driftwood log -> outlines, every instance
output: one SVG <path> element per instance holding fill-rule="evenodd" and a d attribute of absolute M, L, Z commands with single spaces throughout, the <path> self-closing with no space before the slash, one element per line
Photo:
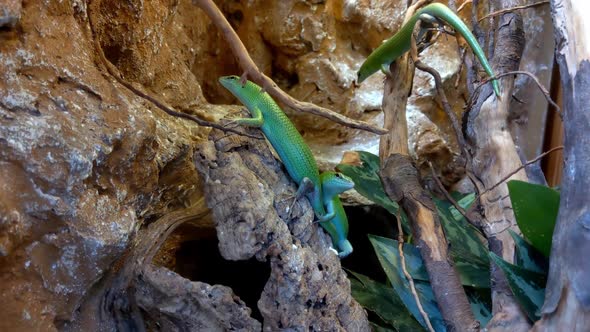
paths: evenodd
<path fill-rule="evenodd" d="M 510 229 L 520 232 L 516 224 L 506 184 L 494 186 L 508 174 L 522 165 L 512 136 L 509 129 L 509 108 L 514 86 L 514 76 L 501 78 L 501 100 L 494 96 L 490 84 L 485 85 L 475 91 L 471 99 L 473 104 L 468 105 L 464 123 L 465 133 L 472 156 L 467 169 L 471 171 L 479 192 L 495 186 L 479 199 L 483 211 L 481 226 L 488 240 L 489 249 L 509 262 L 514 262 L 514 243 L 508 231 Z M 518 70 L 524 46 L 524 34 L 521 16 L 516 12 L 509 12 L 498 17 L 496 39 L 489 42 L 494 44 L 495 52 L 491 58 L 491 63 L 496 73 Z M 529 324 L 524 314 L 516 302 L 501 270 L 492 264 L 491 272 L 492 278 L 492 311 L 494 316 L 487 327 L 495 331 L 525 331 L 529 329 Z M 517 4 L 515 0 L 496 1 L 491 8 L 510 8 Z M 527 173 L 523 170 L 509 178 L 527 181 Z M 469 75 L 474 86 L 479 84 L 479 79 L 474 75 Z M 471 68 L 478 68 L 476 63 Z M 485 41 L 481 38 L 480 43 Z"/>
<path fill-rule="evenodd" d="M 551 5 L 556 41 L 556 57 L 559 67 L 563 92 L 565 141 L 564 162 L 560 208 L 554 233 L 550 261 L 550 268 L 545 301 L 542 311 L 542 318 L 534 326 L 534 331 L 587 331 L 590 326 L 590 265 L 586 256 L 590 251 L 590 207 L 587 200 L 590 195 L 590 67 L 590 26 L 578 23 L 584 21 L 584 16 L 590 9 L 590 4 L 583 0 L 551 0 Z"/>
<path fill-rule="evenodd" d="M 302 199 L 295 206 L 294 211 L 288 211 L 296 190 L 295 186 L 263 140 L 254 140 L 235 135 L 227 135 L 215 129 L 210 135 L 210 139 L 199 146 L 195 155 L 195 163 L 202 176 L 206 199 L 215 220 L 220 251 L 223 257 L 230 260 L 242 260 L 254 257 L 261 261 L 269 261 L 271 268 L 270 276 L 258 303 L 258 307 L 264 319 L 263 324 L 264 329 L 274 331 L 282 329 L 305 330 L 328 330 L 365 331 L 369 329 L 366 313 L 350 294 L 350 283 L 341 268 L 338 256 L 330 247 L 332 241 L 313 220 L 313 212 L 307 200 Z"/>
<path fill-rule="evenodd" d="M 390 70 L 392 75 L 386 79 L 383 103 L 383 111 L 385 115 L 384 127 L 390 131 L 388 135 L 382 136 L 380 146 L 380 158 L 382 162 L 380 175 L 386 192 L 391 199 L 399 203 L 409 218 L 413 234 L 429 275 L 434 294 L 446 324 L 450 330 L 465 331 L 478 331 L 479 325 L 470 309 L 469 302 L 460 282 L 458 274 L 449 255 L 448 246 L 436 209 L 430 196 L 422 186 L 420 175 L 409 154 L 406 118 L 407 96 L 411 93 L 414 70 L 414 65 L 410 60 L 410 55 L 406 54 L 391 65 Z M 410 16 L 412 12 L 407 12 L 406 18 Z"/>

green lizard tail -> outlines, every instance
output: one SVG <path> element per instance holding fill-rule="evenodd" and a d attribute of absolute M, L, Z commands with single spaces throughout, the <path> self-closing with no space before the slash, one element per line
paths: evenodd
<path fill-rule="evenodd" d="M 456 14 L 443 4 L 439 3 L 433 3 L 418 10 L 402 28 L 392 37 L 372 52 L 359 69 L 357 82 L 360 83 L 379 70 L 384 66 L 388 66 L 411 48 L 411 36 L 415 25 L 421 15 L 426 14 L 442 19 L 463 36 L 475 55 L 479 60 L 487 74 L 492 77 L 496 77 L 482 49 L 469 29 L 461 19 Z M 497 79 L 493 79 L 492 82 L 494 92 L 498 97 L 500 96 L 499 85 Z"/>

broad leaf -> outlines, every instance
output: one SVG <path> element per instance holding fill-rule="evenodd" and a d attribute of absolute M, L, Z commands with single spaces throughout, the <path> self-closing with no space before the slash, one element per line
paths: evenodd
<path fill-rule="evenodd" d="M 482 237 L 478 230 L 468 223 L 461 214 L 459 219 L 454 218 L 450 209 L 452 206 L 450 202 L 441 200 L 434 198 L 435 205 L 448 241 L 450 244 L 450 253 L 454 261 L 461 278 L 462 284 L 475 287 L 486 288 L 490 287 L 489 261 L 487 255 L 487 250 L 483 242 Z"/>
<path fill-rule="evenodd" d="M 473 313 L 476 319 L 480 322 L 480 326 L 486 326 L 489 321 L 492 317 L 491 308 L 491 294 L 489 289 L 479 289 L 466 287 L 465 290 Z"/>
<path fill-rule="evenodd" d="M 507 183 L 514 213 L 519 227 L 525 237 L 533 246 L 547 257 L 549 257 L 553 232 L 558 213 L 560 196 L 558 192 L 550 188 L 543 186 L 520 181 L 512 180 Z"/>
<path fill-rule="evenodd" d="M 394 332 L 397 330 L 395 330 L 378 325 L 372 322 L 370 322 L 370 325 L 373 332 Z"/>
<path fill-rule="evenodd" d="M 476 193 L 471 193 L 466 195 L 462 195 L 458 193 L 453 193 L 451 194 L 458 204 L 463 210 L 467 210 L 475 200 L 476 195 L 474 194 Z M 463 216 L 452 204 L 449 208 L 454 218 L 458 221 L 465 218 Z"/>
<path fill-rule="evenodd" d="M 384 190 L 379 176 L 380 166 L 380 162 L 379 157 L 368 152 L 360 151 L 356 151 L 360 157 L 361 165 L 359 166 L 344 164 L 339 164 L 336 168 L 338 171 L 351 178 L 355 184 L 355 190 L 361 195 L 387 210 L 387 211 L 396 217 L 400 206 L 388 197 Z M 409 228 L 407 218 L 402 211 L 402 222 L 405 232 L 409 233 Z"/>
<path fill-rule="evenodd" d="M 393 240 L 377 236 L 369 235 L 369 238 L 373 246 L 381 265 L 387 276 L 393 288 L 401 300 L 417 321 L 424 327 L 426 326 L 415 300 L 408 282 L 403 273 L 399 253 L 397 250 L 397 242 Z M 429 283 L 414 280 L 415 288 L 423 308 L 427 314 L 433 327 L 437 331 L 446 331 L 442 317 L 434 297 L 432 289 Z"/>
<path fill-rule="evenodd" d="M 508 230 L 515 242 L 516 250 L 516 265 L 535 272 L 543 274 L 548 274 L 548 263 L 547 258 L 542 255 L 538 250 L 533 247 L 521 237 L 512 230 Z"/>
<path fill-rule="evenodd" d="M 544 275 L 537 273 L 509 263 L 490 251 L 490 257 L 503 271 L 508 281 L 510 287 L 518 302 L 529 318 L 533 322 L 540 319 L 540 308 L 542 307 L 545 295 L 545 287 L 546 281 Z"/>
<path fill-rule="evenodd" d="M 368 277 L 351 271 L 347 271 L 357 279 L 350 278 L 352 294 L 355 299 L 365 308 L 373 312 L 377 315 L 385 322 L 390 324 L 399 331 L 419 331 L 423 329 L 417 321 L 412 317 L 411 313 L 407 310 L 398 296 L 392 288 L 374 281 Z"/>

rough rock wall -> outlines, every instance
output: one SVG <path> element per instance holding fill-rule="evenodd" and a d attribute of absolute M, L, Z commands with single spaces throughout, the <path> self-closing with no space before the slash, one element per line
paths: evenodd
<path fill-rule="evenodd" d="M 187 52 L 192 43 L 181 23 L 155 23 L 178 19 L 173 6 L 160 2 L 145 2 L 143 8 L 133 8 L 141 2 L 92 2 L 90 11 L 84 1 L 28 1 L 10 15 L 21 19 L 0 29 L 0 294 L 3 305 L 0 322 L 0 330 L 52 330 L 68 319 L 91 287 L 124 251 L 134 233 L 145 219 L 162 214 L 200 193 L 198 179 L 192 163 L 192 147 L 206 131 L 182 120 L 166 116 L 152 105 L 115 82 L 101 66 L 95 49 L 94 38 L 99 40 L 109 55 L 134 53 L 136 57 L 132 64 L 115 62 L 124 73 L 133 72 L 140 81 L 152 79 L 147 86 L 157 91 L 160 97 L 171 105 L 189 108 L 192 102 L 203 100 L 188 64 L 193 56 Z M 106 34 L 106 15 L 121 30 L 117 37 L 129 43 L 124 45 Z M 141 16 L 137 21 L 154 24 L 149 38 L 136 31 L 134 17 Z M 96 17 L 98 36 L 91 34 L 87 12 Z M 133 45 L 142 45 L 137 54 L 131 51 Z M 212 107 L 207 110 L 213 114 L 221 109 Z M 134 63 L 141 71 L 132 70 Z"/>

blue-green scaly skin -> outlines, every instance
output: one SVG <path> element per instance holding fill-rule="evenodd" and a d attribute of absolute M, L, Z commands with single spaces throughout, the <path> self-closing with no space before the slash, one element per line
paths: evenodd
<path fill-rule="evenodd" d="M 475 38 L 469 29 L 459 17 L 454 12 L 444 5 L 440 3 L 433 3 L 418 10 L 400 30 L 392 37 L 371 53 L 359 69 L 357 82 L 360 83 L 373 74 L 385 66 L 387 67 L 398 58 L 411 49 L 411 36 L 415 25 L 422 14 L 427 14 L 439 18 L 447 23 L 463 36 L 481 63 L 484 69 L 489 76 L 494 77 L 494 73 L 483 51 Z M 497 80 L 492 81 L 494 91 L 497 96 L 500 96 L 499 87 Z"/>
<path fill-rule="evenodd" d="M 343 258 L 349 255 L 353 250 L 352 246 L 347 238 L 349 229 L 348 220 L 341 202 L 338 195 L 339 194 L 354 187 L 354 182 L 349 178 L 339 173 L 333 172 L 325 172 L 320 175 L 323 190 L 323 200 L 328 212 L 333 211 L 336 215 L 330 220 L 319 224 L 328 232 L 331 237 L 334 247 L 337 248 L 339 257 Z"/>
<path fill-rule="evenodd" d="M 260 128 L 279 156 L 286 168 L 291 178 L 299 185 L 306 176 L 313 184 L 314 191 L 307 194 L 316 215 L 319 219 L 326 214 L 322 198 L 322 190 L 319 172 L 316 161 L 308 145 L 289 119 L 268 93 L 264 92 L 261 87 L 250 81 L 243 86 L 239 76 L 228 76 L 219 78 L 219 82 L 244 104 L 253 115 L 258 109 L 262 114 L 263 123 Z M 248 119 L 237 119 L 236 123 L 253 126 Z"/>

